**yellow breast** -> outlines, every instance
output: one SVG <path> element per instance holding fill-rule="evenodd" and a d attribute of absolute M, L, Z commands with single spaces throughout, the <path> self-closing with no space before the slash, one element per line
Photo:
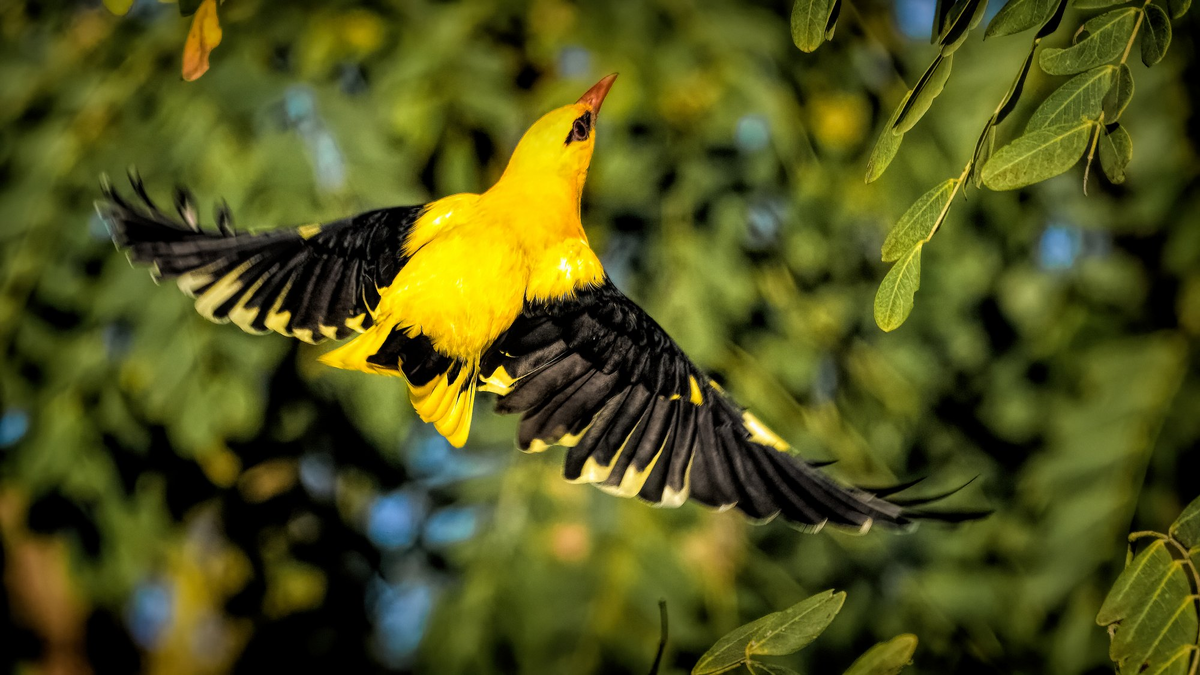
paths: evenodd
<path fill-rule="evenodd" d="M 471 362 L 515 320 L 522 308 L 528 265 L 522 249 L 499 228 L 479 217 L 477 203 L 460 195 L 434 204 L 415 226 L 409 241 L 411 259 L 381 296 L 375 322 L 409 327 L 426 335 L 441 353 Z"/>
<path fill-rule="evenodd" d="M 526 290 L 526 297 L 532 300 L 544 301 L 573 296 L 575 292 L 581 288 L 598 285 L 603 281 L 603 268 L 598 258 L 584 240 L 575 238 L 563 241 L 557 244 L 547 247 L 538 253 L 531 262 L 529 279 Z"/>
<path fill-rule="evenodd" d="M 483 195 L 458 195 L 434 202 L 416 224 L 405 246 L 411 260 L 382 293 L 375 315 L 376 324 L 407 326 L 426 335 L 440 352 L 472 362 L 520 316 L 526 298 L 543 301 L 572 295 L 577 289 L 603 281 L 602 264 L 589 247 L 575 210 L 555 204 L 541 191 L 499 185 Z"/>

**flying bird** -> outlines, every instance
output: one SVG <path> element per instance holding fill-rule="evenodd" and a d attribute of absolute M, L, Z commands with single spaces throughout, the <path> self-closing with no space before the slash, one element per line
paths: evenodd
<path fill-rule="evenodd" d="M 896 490 L 869 490 L 843 486 L 789 450 L 789 445 L 706 376 L 655 321 L 613 285 L 589 242 L 580 217 L 581 195 L 592 157 L 601 107 L 616 74 L 603 78 L 577 101 L 544 114 L 520 139 L 501 178 L 483 194 L 456 194 L 426 204 L 377 209 L 331 222 L 256 233 L 234 233 L 228 208 L 217 208 L 215 229 L 201 229 L 193 201 L 185 190 L 175 191 L 176 218 L 157 208 L 135 173 L 130 179 L 138 200 L 128 201 L 105 180 L 99 208 L 119 246 L 137 263 L 151 264 L 156 279 L 174 279 L 204 317 L 258 334 L 272 331 L 308 342 L 354 338 L 319 358 L 337 368 L 404 377 L 415 412 L 455 446 L 461 447 L 469 436 L 477 393 L 495 393 L 497 412 L 521 415 L 517 443 L 524 452 L 566 446 L 564 478 L 663 506 L 678 506 L 688 499 L 719 509 L 737 508 L 755 521 L 780 516 L 798 527 L 816 530 L 827 523 L 865 531 L 874 522 L 904 525 L 914 518 L 962 519 L 962 514 L 924 512 L 912 508 L 936 499 L 887 499 Z"/>

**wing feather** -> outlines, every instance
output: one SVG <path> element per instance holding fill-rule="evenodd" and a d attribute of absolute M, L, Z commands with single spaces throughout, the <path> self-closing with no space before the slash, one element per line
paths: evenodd
<path fill-rule="evenodd" d="M 152 265 L 156 277 L 177 279 L 182 290 L 195 297 L 198 312 L 216 322 L 232 321 L 249 332 L 275 331 L 314 342 L 327 338 L 342 339 L 371 326 L 371 313 L 380 299 L 379 288 L 388 286 L 407 261 L 403 244 L 424 206 L 398 207 L 371 211 L 329 223 L 255 233 L 236 233 L 227 227 L 228 212 L 220 209 L 217 230 L 201 230 L 186 191 L 176 191 L 177 218 L 163 212 L 148 198 L 139 178 L 130 176 L 140 203 L 129 202 L 106 181 L 103 185 L 105 200 L 97 204 L 118 246 L 128 251 L 132 261 Z"/>
<path fill-rule="evenodd" d="M 564 461 L 564 476 L 570 480 L 593 482 L 607 491 L 671 507 L 689 499 L 721 509 L 735 507 L 757 521 L 780 515 L 797 525 L 816 529 L 828 522 L 861 529 L 875 522 L 905 524 L 909 517 L 901 507 L 867 491 L 838 484 L 809 463 L 790 453 L 785 443 L 714 385 L 649 316 L 608 282 L 558 302 L 530 303 L 523 314 L 481 359 L 481 378 L 500 396 L 497 411 L 523 414 L 517 437 L 522 448 L 561 444 L 571 446 Z"/>

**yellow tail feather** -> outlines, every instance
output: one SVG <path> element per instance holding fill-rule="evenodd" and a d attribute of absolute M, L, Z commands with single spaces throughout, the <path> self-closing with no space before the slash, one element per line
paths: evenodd
<path fill-rule="evenodd" d="M 437 431 L 456 447 L 463 447 L 469 434 L 478 378 L 478 363 L 463 364 L 453 382 L 446 372 L 420 387 L 409 384 L 410 399 L 415 410 L 423 421 L 434 424 Z M 377 324 L 349 342 L 319 357 L 322 363 L 338 368 L 403 377 L 401 364 L 376 365 L 367 360 L 378 353 L 393 330 L 392 326 L 382 327 Z"/>
<path fill-rule="evenodd" d="M 455 447 L 463 447 L 469 434 L 478 379 L 478 364 L 469 364 L 460 368 L 457 376 L 453 382 L 449 381 L 448 373 L 442 375 L 421 386 L 409 386 L 410 399 L 416 411 L 423 421 L 434 423 L 436 429 Z"/>

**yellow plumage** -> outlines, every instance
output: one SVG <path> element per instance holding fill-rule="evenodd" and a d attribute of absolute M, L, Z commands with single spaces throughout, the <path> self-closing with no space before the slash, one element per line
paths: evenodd
<path fill-rule="evenodd" d="M 409 386 L 411 401 L 423 421 L 430 422 L 457 447 L 464 444 L 469 432 L 481 355 L 519 316 L 527 299 L 549 300 L 570 296 L 580 288 L 600 283 L 604 276 L 602 265 L 588 244 L 579 213 L 581 192 L 594 146 L 594 136 L 566 144 L 573 122 L 596 106 L 582 101 L 547 113 L 530 128 L 519 143 L 502 178 L 483 194 L 458 194 L 433 202 L 416 222 L 405 246 L 409 260 L 389 287 L 380 290 L 381 300 L 373 313 L 374 325 L 361 336 L 321 357 L 323 363 L 345 369 L 400 374 L 399 370 L 385 369 L 368 361 L 396 327 L 426 336 L 437 351 L 466 364 L 452 380 L 444 376 L 422 386 Z"/>
<path fill-rule="evenodd" d="M 132 260 L 150 264 L 159 278 L 176 278 L 203 316 L 257 333 L 273 331 L 310 342 L 355 338 L 320 358 L 333 367 L 405 377 L 414 411 L 457 447 L 466 444 L 478 391 L 498 394 L 497 412 L 522 415 L 517 446 L 532 453 L 553 445 L 566 446 L 563 477 L 664 506 L 677 506 L 689 498 L 722 509 L 736 506 L 755 520 L 780 515 L 801 526 L 818 529 L 827 522 L 862 529 L 877 521 L 904 525 L 910 516 L 927 517 L 869 492 L 842 487 L 790 453 L 787 443 L 732 400 L 694 365 L 661 328 L 607 279 L 580 222 L 580 199 L 593 151 L 596 116 L 614 77 L 609 75 L 576 102 L 543 115 L 523 136 L 499 182 L 481 194 L 458 194 L 428 204 L 377 209 L 326 223 L 249 234 L 233 232 L 227 211 L 218 211 L 216 231 L 200 228 L 186 191 L 176 193 L 177 220 L 157 208 L 136 176 L 130 176 L 141 207 L 126 201 L 105 181 L 101 211 Z"/>

